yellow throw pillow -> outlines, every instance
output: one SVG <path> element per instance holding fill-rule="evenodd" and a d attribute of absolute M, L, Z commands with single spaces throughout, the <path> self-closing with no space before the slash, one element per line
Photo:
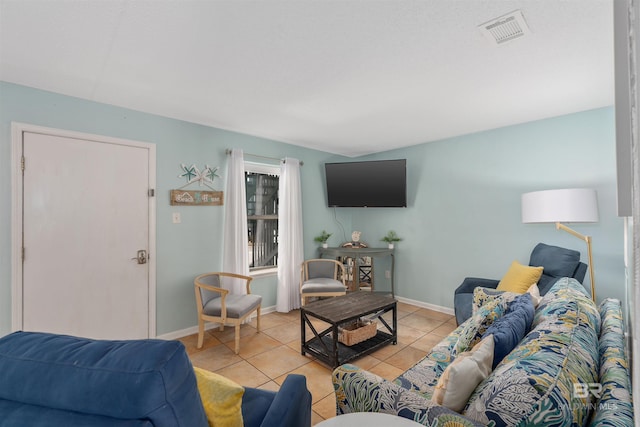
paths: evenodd
<path fill-rule="evenodd" d="M 210 427 L 242 427 L 243 425 L 241 406 L 244 388 L 231 380 L 222 376 L 206 370 L 194 367 L 198 388 L 208 421 Z"/>
<path fill-rule="evenodd" d="M 524 266 L 517 261 L 513 261 L 509 269 L 498 285 L 496 289 L 501 291 L 505 291 L 519 293 L 521 294 L 526 292 L 533 284 L 537 284 L 543 272 L 543 267 L 536 267 Z"/>
<path fill-rule="evenodd" d="M 445 370 L 439 379 L 432 396 L 432 401 L 457 412 L 462 410 L 476 387 L 490 374 L 494 355 L 494 342 L 493 335 L 489 335 L 475 345 L 471 351 L 460 353 L 450 365 Z"/>

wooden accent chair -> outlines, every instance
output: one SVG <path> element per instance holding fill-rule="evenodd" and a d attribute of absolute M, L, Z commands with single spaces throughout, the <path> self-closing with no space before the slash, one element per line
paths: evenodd
<path fill-rule="evenodd" d="M 312 297 L 321 297 L 345 295 L 347 288 L 345 282 L 346 273 L 343 264 L 337 260 L 329 259 L 311 259 L 303 262 L 301 266 L 301 278 L 300 283 L 301 303 L 304 307 L 307 298 Z"/>
<path fill-rule="evenodd" d="M 197 349 L 203 346 L 205 321 L 220 323 L 220 331 L 224 330 L 225 324 L 235 325 L 235 353 L 239 354 L 240 342 L 240 325 L 255 311 L 257 315 L 257 330 L 260 331 L 260 313 L 262 296 L 251 294 L 250 284 L 252 277 L 232 273 L 214 272 L 200 275 L 194 279 L 196 303 L 198 312 L 198 338 Z M 247 295 L 231 295 L 228 290 L 221 287 L 223 278 L 245 280 Z"/>

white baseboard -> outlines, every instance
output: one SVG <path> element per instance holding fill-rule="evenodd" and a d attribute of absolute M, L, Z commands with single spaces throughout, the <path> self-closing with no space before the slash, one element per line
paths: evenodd
<path fill-rule="evenodd" d="M 397 296 L 395 298 L 400 302 L 440 312 L 451 315 L 455 314 L 454 309 L 440 306 L 419 301 Z M 171 340 L 175 340 L 190 335 L 198 333 L 198 325 L 156 336 L 158 339 Z M 261 309 L 261 314 L 268 314 L 276 311 L 276 306 L 271 306 L 269 307 L 265 307 Z M 218 324 L 214 323 L 205 323 L 205 329 L 208 330 L 213 329 L 218 327 Z"/>
<path fill-rule="evenodd" d="M 420 307 L 420 308 L 424 308 L 440 312 L 451 315 L 455 315 L 454 309 L 440 306 L 419 301 L 397 296 L 394 298 L 400 302 Z"/>
<path fill-rule="evenodd" d="M 160 335 L 156 337 L 157 339 L 170 340 L 174 340 L 190 335 L 198 333 L 198 325 L 180 330 L 175 331 Z M 261 308 L 261 314 L 268 314 L 276 311 L 276 306 L 270 306 Z M 219 326 L 217 323 L 210 322 L 205 324 L 205 330 L 208 330 L 216 328 Z"/>

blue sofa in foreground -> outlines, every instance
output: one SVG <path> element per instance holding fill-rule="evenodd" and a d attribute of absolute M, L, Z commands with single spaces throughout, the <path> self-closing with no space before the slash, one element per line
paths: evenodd
<path fill-rule="evenodd" d="M 209 427 L 198 389 L 193 368 L 182 343 L 177 341 L 143 340 L 107 341 L 44 333 L 16 332 L 0 338 L 0 427 L 79 426 L 131 427 L 138 426 L 175 427 Z M 242 398 L 242 413 L 245 426 L 311 426 L 311 398 L 304 375 L 289 375 L 277 393 L 246 387 Z"/>

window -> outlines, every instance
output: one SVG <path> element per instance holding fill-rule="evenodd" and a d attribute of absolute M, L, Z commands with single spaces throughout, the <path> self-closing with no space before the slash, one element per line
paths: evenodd
<path fill-rule="evenodd" d="M 276 166 L 258 164 L 245 162 L 245 173 L 247 220 L 249 243 L 249 265 L 250 271 L 257 271 L 277 267 L 278 249 L 278 208 L 279 198 L 278 193 L 280 168 Z"/>

